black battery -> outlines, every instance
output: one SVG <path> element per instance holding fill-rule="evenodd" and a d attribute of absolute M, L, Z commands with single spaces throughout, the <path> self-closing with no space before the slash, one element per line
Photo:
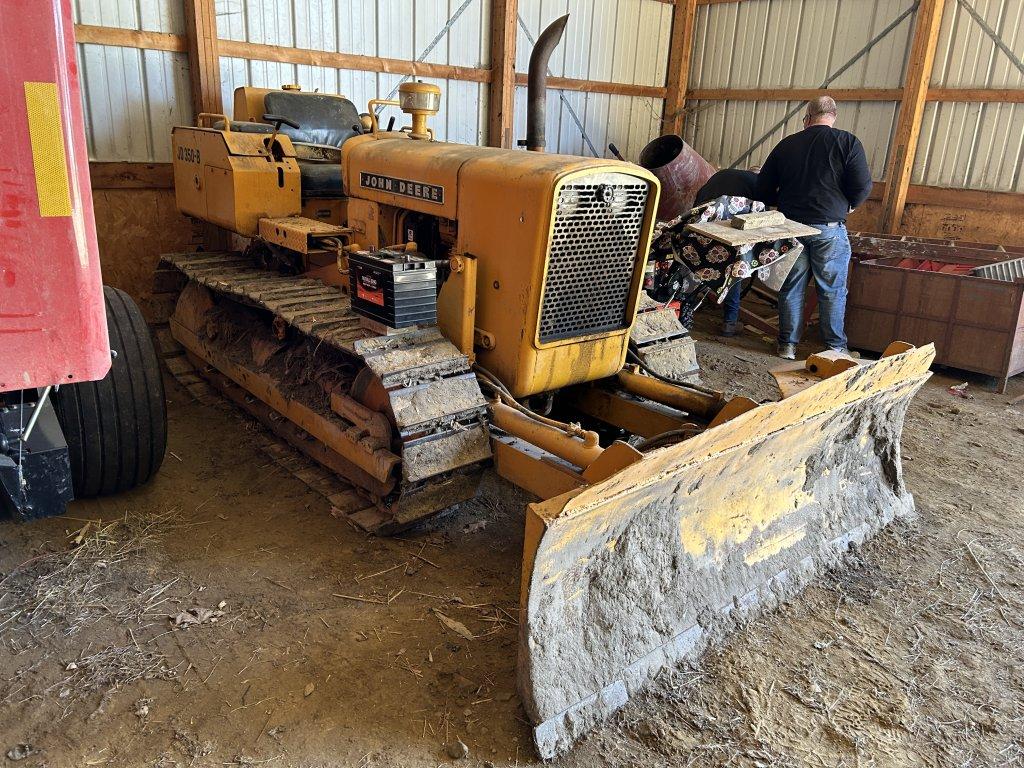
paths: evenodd
<path fill-rule="evenodd" d="M 354 312 L 391 328 L 405 328 L 417 325 L 436 324 L 437 290 L 437 260 L 429 259 L 421 253 L 385 249 L 374 251 L 356 251 L 348 255 L 351 304 Z"/>

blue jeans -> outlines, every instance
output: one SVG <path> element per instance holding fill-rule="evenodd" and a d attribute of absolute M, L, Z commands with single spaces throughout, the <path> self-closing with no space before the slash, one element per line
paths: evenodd
<path fill-rule="evenodd" d="M 851 254 L 851 249 L 845 225 L 830 226 L 812 225 L 821 230 L 821 234 L 799 238 L 805 249 L 791 269 L 779 293 L 779 343 L 799 343 L 806 289 L 811 275 L 815 281 L 819 305 L 819 318 L 822 337 L 827 348 L 834 349 L 847 349 L 847 340 L 844 329 L 848 271 Z"/>
<path fill-rule="evenodd" d="M 723 318 L 726 323 L 736 322 L 739 318 L 740 305 L 743 281 L 736 281 L 731 287 L 722 303 L 723 311 Z"/>

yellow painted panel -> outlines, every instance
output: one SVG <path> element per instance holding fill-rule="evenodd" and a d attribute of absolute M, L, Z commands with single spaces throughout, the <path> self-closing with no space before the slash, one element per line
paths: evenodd
<path fill-rule="evenodd" d="M 57 84 L 53 82 L 24 82 L 24 89 L 40 217 L 54 217 L 71 216 L 72 209 L 61 113 Z"/>

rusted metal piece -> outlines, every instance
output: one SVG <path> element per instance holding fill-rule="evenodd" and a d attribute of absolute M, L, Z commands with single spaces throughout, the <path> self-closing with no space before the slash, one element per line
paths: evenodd
<path fill-rule="evenodd" d="M 850 347 L 879 352 L 895 337 L 916 344 L 935 343 L 936 363 L 997 377 L 997 389 L 1005 394 L 1008 379 L 1024 371 L 1024 281 L 1009 282 L 970 273 L 974 270 L 1010 260 L 1006 251 L 867 237 L 852 237 L 851 242 L 853 252 L 846 324 Z"/>
<path fill-rule="evenodd" d="M 661 181 L 662 188 L 657 217 L 661 221 L 668 221 L 692 209 L 697 192 L 715 172 L 715 168 L 702 157 L 678 135 L 669 134 L 654 139 L 640 153 L 639 164 L 653 173 Z"/>

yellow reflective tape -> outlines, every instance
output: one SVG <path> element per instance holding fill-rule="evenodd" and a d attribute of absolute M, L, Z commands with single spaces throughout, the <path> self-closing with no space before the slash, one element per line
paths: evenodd
<path fill-rule="evenodd" d="M 41 217 L 54 217 L 71 216 L 72 209 L 61 113 L 57 84 L 53 82 L 24 82 L 24 89 L 37 193 L 39 212 Z"/>

